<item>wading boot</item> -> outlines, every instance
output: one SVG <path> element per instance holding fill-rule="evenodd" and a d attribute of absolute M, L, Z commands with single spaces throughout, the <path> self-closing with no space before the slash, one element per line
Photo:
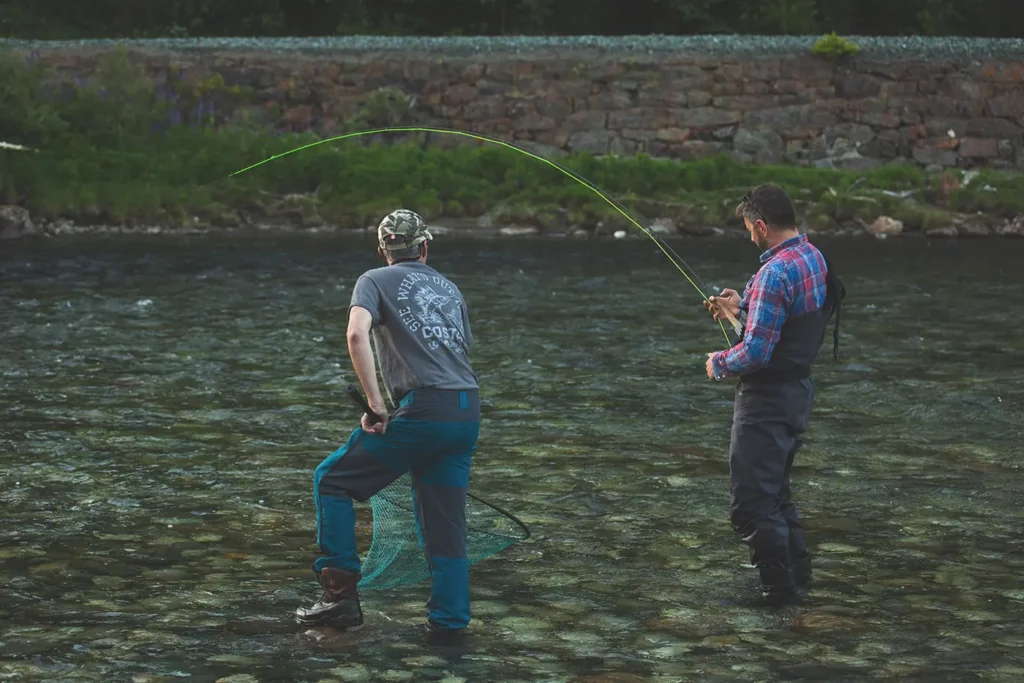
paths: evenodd
<path fill-rule="evenodd" d="M 762 587 L 762 596 L 766 604 L 771 607 L 780 607 L 786 604 L 801 602 L 801 596 L 797 593 L 792 568 L 785 566 L 761 566 L 759 570 Z"/>
<path fill-rule="evenodd" d="M 427 642 L 432 645 L 452 645 L 461 644 L 465 635 L 467 630 L 464 628 L 455 629 L 445 628 L 431 621 L 428 616 L 424 623 L 424 627 Z"/>
<path fill-rule="evenodd" d="M 364 624 L 357 588 L 360 574 L 333 568 L 325 568 L 318 574 L 323 591 L 321 599 L 309 608 L 296 608 L 295 615 L 297 623 L 306 626 L 332 626 L 341 630 L 353 629 Z"/>
<path fill-rule="evenodd" d="M 795 559 L 792 565 L 792 571 L 794 582 L 798 588 L 810 588 L 812 581 L 811 557 L 807 552 Z"/>

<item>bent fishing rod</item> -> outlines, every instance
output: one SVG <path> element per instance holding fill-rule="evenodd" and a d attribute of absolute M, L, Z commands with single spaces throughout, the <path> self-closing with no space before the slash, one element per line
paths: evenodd
<path fill-rule="evenodd" d="M 579 183 L 596 194 L 651 239 L 701 296 L 704 301 L 711 303 L 730 324 L 737 335 L 742 332 L 740 323 L 730 311 L 711 302 L 710 289 L 676 251 L 620 202 L 597 186 L 577 173 L 549 159 L 509 142 L 470 132 L 453 129 L 413 126 L 378 128 L 348 133 L 313 142 L 273 156 L 231 173 L 227 178 L 232 178 L 275 160 L 319 145 L 381 133 L 434 133 L 460 136 L 505 147 L 544 163 Z M 719 323 L 728 345 L 733 344 L 720 318 Z"/>

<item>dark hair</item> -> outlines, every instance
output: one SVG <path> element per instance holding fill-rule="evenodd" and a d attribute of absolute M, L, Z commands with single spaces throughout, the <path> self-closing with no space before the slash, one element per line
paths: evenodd
<path fill-rule="evenodd" d="M 747 193 L 742 201 L 736 208 L 736 217 L 746 218 L 753 222 L 759 219 L 764 221 L 769 228 L 783 230 L 795 227 L 796 223 L 795 209 L 789 196 L 782 188 L 772 184 L 763 184 L 754 188 Z"/>
<path fill-rule="evenodd" d="M 410 247 L 405 247 L 400 249 L 387 251 L 387 255 L 392 263 L 402 260 L 418 260 L 422 255 L 422 249 L 424 242 Z"/>

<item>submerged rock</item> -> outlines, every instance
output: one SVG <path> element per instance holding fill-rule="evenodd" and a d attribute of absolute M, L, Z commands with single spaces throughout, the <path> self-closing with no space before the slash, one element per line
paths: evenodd
<path fill-rule="evenodd" d="M 339 679 L 348 683 L 361 683 L 371 680 L 371 675 L 369 669 L 363 664 L 354 663 L 344 666 L 335 668 L 330 671 L 331 675 Z"/>
<path fill-rule="evenodd" d="M 793 628 L 812 631 L 853 630 L 861 626 L 861 623 L 854 619 L 840 615 L 823 612 L 806 612 L 795 618 L 793 622 Z"/>

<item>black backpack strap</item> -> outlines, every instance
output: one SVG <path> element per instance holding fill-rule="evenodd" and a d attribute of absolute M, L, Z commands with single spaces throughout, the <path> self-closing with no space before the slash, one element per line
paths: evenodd
<path fill-rule="evenodd" d="M 831 318 L 832 314 L 835 313 L 835 323 L 833 333 L 833 338 L 834 342 L 833 349 L 834 360 L 838 359 L 839 336 L 840 320 L 842 300 L 845 298 L 846 292 L 845 286 L 841 278 L 835 273 L 832 265 L 826 257 L 825 262 L 827 270 L 826 279 L 827 294 L 826 295 L 826 304 L 829 308 L 828 317 Z"/>

